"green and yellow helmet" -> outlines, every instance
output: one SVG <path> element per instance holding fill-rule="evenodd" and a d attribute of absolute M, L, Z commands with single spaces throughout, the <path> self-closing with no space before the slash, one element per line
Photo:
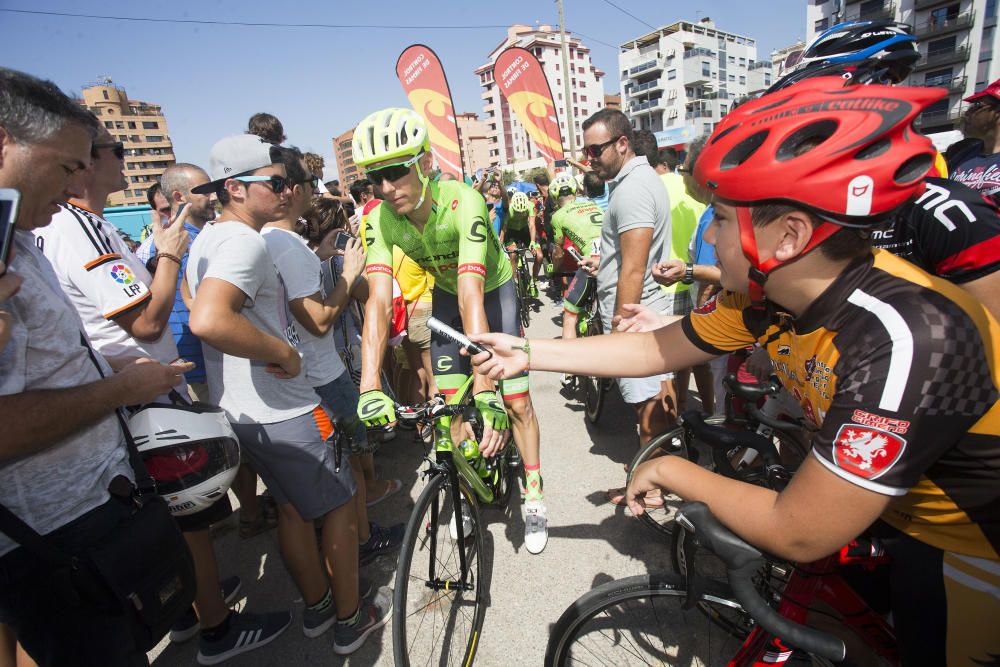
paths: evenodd
<path fill-rule="evenodd" d="M 400 157 L 413 157 L 430 150 L 430 137 L 425 120 L 417 112 L 407 108 L 388 108 L 373 113 L 364 118 L 353 131 L 352 148 L 354 162 L 362 168 L 379 161 Z"/>
<path fill-rule="evenodd" d="M 513 213 L 528 213 L 532 208 L 531 202 L 527 195 L 523 192 L 517 191 L 510 197 L 510 208 Z"/>

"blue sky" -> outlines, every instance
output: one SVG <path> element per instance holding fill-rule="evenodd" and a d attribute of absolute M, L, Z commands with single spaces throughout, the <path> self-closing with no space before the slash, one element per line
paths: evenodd
<path fill-rule="evenodd" d="M 178 159 L 205 165 L 211 144 L 223 136 L 244 131 L 248 117 L 259 110 L 273 113 L 283 121 L 290 143 L 327 156 L 327 179 L 333 171 L 331 139 L 356 124 L 366 113 L 382 107 L 408 104 L 393 70 L 399 52 L 417 41 L 433 47 L 445 66 L 457 110 L 482 112 L 479 83 L 473 71 L 506 35 L 503 27 L 450 30 L 411 28 L 289 28 L 137 22 L 34 15 L 0 12 L 0 63 L 55 81 L 69 93 L 107 74 L 132 97 L 162 104 Z M 262 1 L 258 0 L 181 0 L 159 3 L 116 0 L 93 2 L 62 0 L 0 0 L 0 9 L 22 9 L 132 17 L 274 23 L 427 26 L 505 26 L 516 22 L 557 24 L 557 10 L 554 0 L 504 0 L 493 2 L 400 1 L 352 2 L 309 0 Z M 642 23 L 602 0 L 565 0 L 566 28 L 584 36 L 597 66 L 607 72 L 605 92 L 618 93 L 616 44 L 650 31 L 650 27 L 710 16 L 719 28 L 757 38 L 759 58 L 804 36 L 806 0 L 726 0 L 679 2 L 672 0 L 613 0 Z"/>

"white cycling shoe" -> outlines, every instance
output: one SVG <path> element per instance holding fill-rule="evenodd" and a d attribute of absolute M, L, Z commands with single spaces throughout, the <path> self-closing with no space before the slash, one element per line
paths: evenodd
<path fill-rule="evenodd" d="M 538 554 L 543 551 L 547 543 L 548 537 L 546 507 L 542 500 L 531 500 L 524 503 L 524 521 L 525 525 L 524 544 L 529 553 Z"/>
<path fill-rule="evenodd" d="M 463 499 L 461 505 L 461 510 L 463 531 L 463 535 L 466 539 L 472 536 L 475 526 L 468 505 Z M 457 542 L 458 538 L 457 521 L 454 513 L 449 523 L 449 534 L 452 540 Z"/>

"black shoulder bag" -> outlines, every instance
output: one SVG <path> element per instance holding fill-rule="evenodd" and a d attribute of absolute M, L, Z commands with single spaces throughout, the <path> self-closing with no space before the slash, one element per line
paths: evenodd
<path fill-rule="evenodd" d="M 156 493 L 155 482 L 145 468 L 127 424 L 120 410 L 115 411 L 126 440 L 131 464 L 138 486 L 132 493 L 133 512 L 97 544 L 79 553 L 65 553 L 0 504 L 0 530 L 32 554 L 53 567 L 52 576 L 64 578 L 68 584 L 66 605 L 86 606 L 110 615 L 124 614 L 127 618 L 136 647 L 144 652 L 153 648 L 194 601 L 196 584 L 193 559 L 181 532 L 169 511 L 167 503 Z M 102 376 L 103 372 L 85 339 L 84 344 Z"/>

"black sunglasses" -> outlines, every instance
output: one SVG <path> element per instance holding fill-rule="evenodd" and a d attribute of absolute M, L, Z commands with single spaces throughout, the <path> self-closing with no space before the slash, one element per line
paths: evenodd
<path fill-rule="evenodd" d="M 304 184 L 309 183 L 315 190 L 318 186 L 319 178 L 314 175 L 301 181 L 298 181 L 297 184 Z"/>
<path fill-rule="evenodd" d="M 380 185 L 385 180 L 392 182 L 398 181 L 408 175 L 411 170 L 411 165 L 395 164 L 380 168 L 366 171 L 364 176 L 375 185 Z"/>
<path fill-rule="evenodd" d="M 623 135 L 619 135 L 607 141 L 599 144 L 593 144 L 584 146 L 583 149 L 584 153 L 591 159 L 595 159 L 599 158 L 607 147 L 618 141 Z"/>
<path fill-rule="evenodd" d="M 986 108 L 990 110 L 995 110 L 1000 109 L 1000 107 L 994 105 L 989 102 L 980 100 L 971 103 L 967 109 L 967 113 L 973 113 L 983 108 Z"/>
<path fill-rule="evenodd" d="M 235 180 L 249 184 L 257 182 L 267 184 L 269 184 L 274 194 L 280 194 L 290 185 L 289 181 L 286 177 L 278 175 L 270 176 L 244 176 L 234 177 Z"/>
<path fill-rule="evenodd" d="M 122 142 L 113 142 L 109 143 L 96 143 L 92 145 L 92 158 L 98 158 L 97 152 L 99 149 L 108 148 L 112 149 L 113 155 L 118 159 L 123 159 L 125 155 L 125 149 Z"/>

